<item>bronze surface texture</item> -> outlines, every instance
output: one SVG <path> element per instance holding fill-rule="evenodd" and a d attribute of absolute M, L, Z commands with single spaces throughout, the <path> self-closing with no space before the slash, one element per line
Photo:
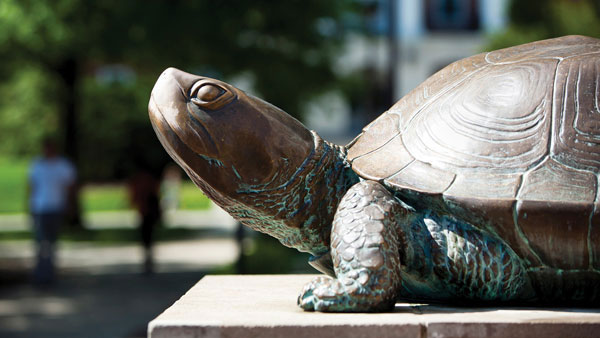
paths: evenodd
<path fill-rule="evenodd" d="M 281 110 L 226 83 L 169 68 L 160 76 L 150 96 L 149 117 L 164 148 L 207 196 L 247 226 L 278 238 L 282 244 L 312 254 L 310 264 L 330 276 L 323 276 L 304 286 L 297 303 L 306 310 L 355 312 L 390 310 L 398 299 L 460 303 L 597 305 L 600 299 L 600 199 L 598 195 L 600 167 L 600 40 L 581 36 L 567 36 L 480 54 L 452 63 L 422 83 L 366 127 L 350 144 L 344 147 L 328 143 Z"/>

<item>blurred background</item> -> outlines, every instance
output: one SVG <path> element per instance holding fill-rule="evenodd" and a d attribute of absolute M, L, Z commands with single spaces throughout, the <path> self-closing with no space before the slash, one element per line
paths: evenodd
<path fill-rule="evenodd" d="M 147 104 L 153 83 L 165 68 L 173 66 L 189 72 L 221 79 L 279 106 L 334 143 L 344 144 L 359 133 L 360 129 L 429 76 L 451 62 L 484 51 L 572 33 L 600 37 L 600 0 L 422 0 L 186 1 L 143 1 L 1 0 L 0 13 L 0 337 L 144 337 L 147 323 L 169 306 L 206 273 L 315 273 L 307 264 L 307 256 L 242 227 L 202 195 L 168 157 L 155 136 L 147 116 Z M 46 138 L 52 138 L 78 173 L 55 250 L 57 274 L 52 283 L 42 285 L 31 283 L 37 249 L 28 206 L 28 173 Z M 151 227 L 150 247 L 139 228 L 146 216 L 139 202 L 141 193 L 156 196 L 161 212 Z M 140 186 L 155 188 L 141 192 Z"/>

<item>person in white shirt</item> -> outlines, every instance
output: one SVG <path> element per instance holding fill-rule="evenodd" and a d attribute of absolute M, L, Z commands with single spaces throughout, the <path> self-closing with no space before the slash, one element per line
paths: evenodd
<path fill-rule="evenodd" d="M 28 178 L 28 198 L 29 210 L 32 216 L 35 241 L 37 249 L 36 265 L 33 274 L 33 281 L 37 284 L 49 284 L 53 282 L 55 274 L 54 261 L 54 249 L 63 216 L 68 206 L 69 197 L 76 181 L 76 170 L 69 160 L 59 155 L 54 141 L 46 138 L 43 143 L 43 156 L 34 159 L 29 169 Z"/>

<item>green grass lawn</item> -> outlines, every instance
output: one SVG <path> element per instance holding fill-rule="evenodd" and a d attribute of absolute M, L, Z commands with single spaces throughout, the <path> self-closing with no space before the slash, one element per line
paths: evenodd
<path fill-rule="evenodd" d="M 124 210 L 130 208 L 129 203 L 127 187 L 125 184 L 113 184 L 109 185 L 88 185 L 83 187 L 81 193 L 81 198 L 84 211 L 101 211 Z M 209 199 L 190 181 L 183 181 L 179 191 L 179 209 L 205 209 L 209 207 L 210 203 Z"/>
<path fill-rule="evenodd" d="M 24 160 L 16 160 L 0 157 L 0 213 L 17 213 L 25 211 L 26 197 L 26 182 L 28 162 Z"/>
<path fill-rule="evenodd" d="M 184 181 L 181 186 L 179 194 L 180 198 L 179 209 L 204 209 L 208 208 L 210 204 L 210 200 L 203 194 L 201 190 L 197 187 L 190 181 Z"/>
<path fill-rule="evenodd" d="M 139 243 L 140 239 L 139 229 L 133 228 L 89 229 L 82 229 L 62 228 L 60 234 L 60 240 L 72 242 L 92 242 L 108 244 L 131 243 Z M 154 236 L 156 241 L 167 241 L 189 239 L 206 237 L 206 231 L 194 229 L 180 228 L 168 228 L 160 226 L 156 229 Z M 17 231 L 0 231 L 0 241 L 11 240 L 31 240 L 33 235 L 30 230 L 19 230 Z"/>
<path fill-rule="evenodd" d="M 26 209 L 26 187 L 27 173 L 29 162 L 25 160 L 14 160 L 6 158 L 0 156 L 0 214 L 15 213 L 23 213 Z M 81 204 L 84 212 L 124 210 L 130 208 L 127 192 L 127 188 L 125 184 L 111 184 L 101 185 L 89 184 L 83 186 L 81 192 Z M 179 191 L 179 208 L 184 209 L 204 209 L 208 208 L 210 202 L 206 196 L 192 183 L 188 180 L 184 180 Z"/>
<path fill-rule="evenodd" d="M 130 208 L 127 191 L 127 187 L 122 184 L 112 184 L 110 185 L 87 185 L 82 187 L 80 196 L 83 210 L 86 211 L 105 211 L 124 210 Z"/>

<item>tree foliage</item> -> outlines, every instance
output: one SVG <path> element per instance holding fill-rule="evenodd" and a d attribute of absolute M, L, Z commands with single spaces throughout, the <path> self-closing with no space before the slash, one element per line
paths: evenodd
<path fill-rule="evenodd" d="M 0 76 L 3 80 L 0 87 L 0 133 L 10 140 L 0 143 L 0 153 L 27 155 L 35 153 L 41 137 L 47 134 L 65 135 L 65 147 L 76 146 L 73 152 L 85 178 L 109 178 L 125 174 L 135 155 L 157 163 L 165 160 L 164 153 L 156 141 L 147 118 L 147 101 L 153 83 L 163 69 L 173 66 L 192 72 L 229 80 L 243 74 L 252 81 L 253 92 L 299 117 L 302 102 L 336 82 L 336 78 L 331 69 L 332 56 L 339 42 L 335 23 L 345 8 L 344 0 L 328 1 L 311 0 L 299 1 L 201 1 L 169 0 L 155 1 L 129 0 L 82 1 L 70 0 L 1 0 L 0 9 Z"/>
<path fill-rule="evenodd" d="M 512 0 L 509 7 L 510 24 L 504 32 L 492 36 L 486 49 L 492 50 L 529 42 L 568 35 L 583 35 L 600 38 L 600 2 L 593 0 Z"/>

